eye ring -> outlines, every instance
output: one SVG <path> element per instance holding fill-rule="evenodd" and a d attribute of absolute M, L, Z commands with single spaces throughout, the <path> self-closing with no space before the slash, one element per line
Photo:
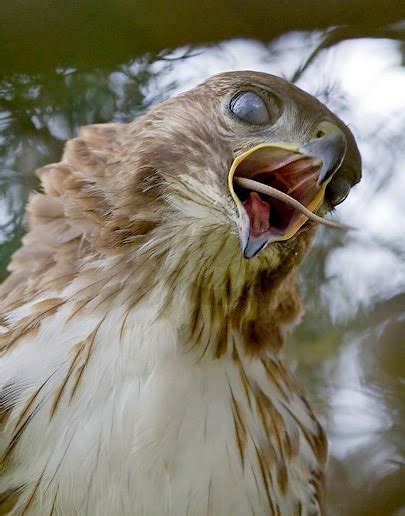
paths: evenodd
<path fill-rule="evenodd" d="M 245 90 L 237 93 L 231 100 L 229 104 L 229 109 L 232 114 L 240 120 L 241 120 L 252 125 L 264 125 L 270 123 L 270 115 L 265 102 L 260 95 L 250 90 Z"/>

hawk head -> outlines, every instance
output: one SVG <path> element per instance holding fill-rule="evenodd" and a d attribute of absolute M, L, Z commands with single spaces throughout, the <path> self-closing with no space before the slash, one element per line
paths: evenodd
<path fill-rule="evenodd" d="M 244 259 L 250 259 L 264 253 L 275 267 L 286 251 L 293 253 L 301 235 L 312 231 L 314 224 L 294 208 L 281 201 L 237 185 L 237 178 L 250 178 L 288 194 L 310 210 L 322 216 L 345 199 L 353 185 L 359 181 L 361 166 L 360 154 L 352 134 L 346 125 L 315 98 L 282 79 L 268 74 L 247 71 L 224 73 L 213 77 L 198 87 L 157 106 L 146 115 L 128 126 L 122 147 L 129 160 L 134 159 L 134 170 L 127 169 L 127 182 L 132 177 L 135 182 L 138 195 L 144 194 L 143 203 L 154 205 L 151 211 L 160 214 L 162 223 L 170 221 L 181 226 L 184 233 L 190 232 L 190 238 L 204 238 L 204 231 L 219 231 L 225 240 L 228 234 L 238 237 Z"/>

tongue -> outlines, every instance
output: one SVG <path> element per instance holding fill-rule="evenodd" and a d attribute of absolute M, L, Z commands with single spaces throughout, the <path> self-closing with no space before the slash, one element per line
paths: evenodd
<path fill-rule="evenodd" d="M 257 192 L 250 192 L 249 198 L 243 203 L 246 211 L 249 217 L 250 223 L 250 229 L 252 236 L 258 236 L 265 232 L 269 229 L 269 224 L 270 208 L 269 204 L 261 199 Z"/>

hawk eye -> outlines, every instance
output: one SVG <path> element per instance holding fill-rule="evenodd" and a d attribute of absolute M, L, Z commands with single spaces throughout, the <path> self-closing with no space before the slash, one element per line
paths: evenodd
<path fill-rule="evenodd" d="M 327 187 L 326 192 L 326 196 L 329 202 L 334 206 L 335 206 L 343 202 L 347 197 L 350 191 L 352 185 L 344 178 L 334 177 Z"/>
<path fill-rule="evenodd" d="M 266 105 L 260 96 L 251 91 L 242 91 L 233 97 L 230 103 L 229 108 L 232 113 L 240 119 L 250 124 L 263 125 L 270 122 L 270 117 Z"/>

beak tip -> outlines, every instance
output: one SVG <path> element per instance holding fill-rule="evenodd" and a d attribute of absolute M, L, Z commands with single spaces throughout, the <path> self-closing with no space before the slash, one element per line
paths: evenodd
<path fill-rule="evenodd" d="M 254 240 L 250 238 L 249 237 L 246 243 L 246 244 L 242 249 L 243 255 L 245 259 L 249 259 L 253 258 L 265 247 L 268 242 L 268 238 L 260 238 L 256 240 Z"/>

